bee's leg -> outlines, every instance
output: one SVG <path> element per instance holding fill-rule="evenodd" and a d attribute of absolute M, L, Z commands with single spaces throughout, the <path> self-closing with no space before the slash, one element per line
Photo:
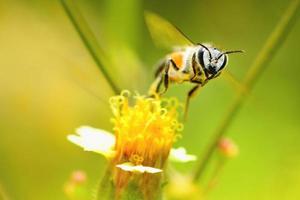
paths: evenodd
<path fill-rule="evenodd" d="M 158 94 L 163 80 L 163 72 L 167 62 L 166 61 L 162 61 L 158 66 L 158 68 L 156 70 L 154 76 L 155 74 L 155 79 L 151 85 L 149 89 L 148 94 L 151 97 L 153 97 Z"/>
<path fill-rule="evenodd" d="M 149 90 L 148 93 L 150 97 L 154 97 L 155 95 L 159 93 L 159 90 L 163 80 L 162 79 L 162 74 L 159 74 L 151 85 Z"/>
<path fill-rule="evenodd" d="M 197 90 L 198 91 L 201 87 L 202 85 L 200 84 L 198 84 L 192 88 L 188 93 L 185 105 L 184 118 L 185 119 L 187 119 L 187 115 L 189 107 L 189 104 L 190 98 L 194 96 Z"/>
<path fill-rule="evenodd" d="M 167 91 L 169 84 L 169 72 L 170 66 L 177 71 L 179 70 L 179 68 L 176 64 L 171 58 L 167 63 L 166 66 L 164 73 L 164 88 L 165 86 L 163 93 L 162 91 L 161 95 L 165 93 Z"/>
<path fill-rule="evenodd" d="M 166 66 L 166 61 L 164 60 L 160 62 L 159 63 L 157 69 L 155 70 L 154 77 L 156 78 L 161 75 L 162 72 Z"/>
<path fill-rule="evenodd" d="M 190 82 L 193 82 L 195 77 L 197 77 L 197 75 L 201 75 L 201 72 L 199 68 L 195 66 L 199 65 L 196 63 L 196 54 L 194 53 L 192 57 L 192 62 L 193 76 L 190 80 L 192 81 Z"/>
<path fill-rule="evenodd" d="M 167 62 L 167 63 L 166 67 L 164 71 L 164 76 L 163 74 L 164 78 L 164 90 L 159 94 L 162 95 L 168 90 L 169 82 L 169 76 L 168 72 L 169 74 L 170 62 Z"/>

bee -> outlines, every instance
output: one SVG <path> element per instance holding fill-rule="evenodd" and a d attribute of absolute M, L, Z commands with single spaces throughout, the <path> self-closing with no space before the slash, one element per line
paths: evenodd
<path fill-rule="evenodd" d="M 150 87 L 149 92 L 150 96 L 156 94 L 162 95 L 167 91 L 170 83 L 179 83 L 188 82 L 195 84 L 190 90 L 187 95 L 185 109 L 185 117 L 188 109 L 190 98 L 194 96 L 196 92 L 210 81 L 220 75 L 228 63 L 228 54 L 237 53 L 242 53 L 242 50 L 223 51 L 209 44 L 194 43 L 181 31 L 175 26 L 166 20 L 151 12 L 145 12 L 145 18 L 151 35 L 157 45 L 168 48 L 172 47 L 173 48 L 172 52 L 165 56 L 160 63 L 155 73 L 155 79 Z M 164 85 L 164 89 L 160 92 L 162 83 Z"/>

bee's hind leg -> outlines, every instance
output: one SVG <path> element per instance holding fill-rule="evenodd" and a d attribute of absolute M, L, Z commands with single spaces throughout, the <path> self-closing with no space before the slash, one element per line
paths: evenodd
<path fill-rule="evenodd" d="M 167 61 L 164 60 L 160 61 L 158 65 L 156 66 L 158 66 L 156 70 L 155 69 L 154 77 L 156 78 L 162 74 L 162 72 L 166 66 L 166 62 Z"/>
<path fill-rule="evenodd" d="M 163 61 L 158 65 L 158 68 L 156 70 L 154 76 L 155 74 L 155 79 L 151 85 L 149 90 L 148 93 L 150 97 L 154 97 L 155 95 L 159 94 L 159 92 L 161 85 L 163 81 L 163 73 L 165 66 L 166 68 L 166 63 L 167 62 Z"/>
<path fill-rule="evenodd" d="M 155 96 L 156 94 L 163 95 L 168 89 L 169 83 L 170 81 L 169 76 L 169 72 L 170 66 L 177 71 L 180 69 L 172 59 L 171 59 L 166 62 L 162 62 L 159 66 L 155 73 L 155 80 L 150 87 L 149 92 L 149 96 Z M 161 92 L 159 92 L 162 82 L 164 82 L 164 90 Z"/>
<path fill-rule="evenodd" d="M 162 79 L 162 74 L 159 74 L 151 85 L 148 93 L 149 97 L 153 97 L 157 95 L 158 93 L 159 95 L 159 90 L 161 86 L 163 80 Z"/>
<path fill-rule="evenodd" d="M 187 115 L 189 107 L 190 98 L 194 96 L 197 91 L 199 91 L 199 89 L 200 89 L 202 85 L 200 84 L 198 84 L 192 88 L 188 93 L 186 100 L 184 113 L 184 117 L 185 121 L 187 119 Z"/>
<path fill-rule="evenodd" d="M 169 77 L 169 72 L 170 66 L 177 71 L 179 70 L 179 68 L 176 64 L 171 58 L 166 64 L 166 66 L 164 72 L 164 91 L 159 95 L 163 95 L 168 89 L 170 80 Z"/>

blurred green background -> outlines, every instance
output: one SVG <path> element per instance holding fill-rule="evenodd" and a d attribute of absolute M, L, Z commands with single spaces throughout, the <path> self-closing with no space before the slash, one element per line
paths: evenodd
<path fill-rule="evenodd" d="M 109 120 L 111 116 L 107 100 L 113 93 L 95 64 L 66 15 L 59 1 L 47 0 L 0 0 L 0 162 L 0 187 L 11 199 L 40 200 L 66 199 L 63 192 L 63 185 L 73 170 L 80 169 L 87 171 L 91 192 L 95 186 L 105 167 L 105 160 L 101 156 L 83 151 L 66 140 L 66 135 L 74 132 L 75 128 L 81 125 L 89 125 L 111 130 Z M 134 0 L 122 1 L 113 0 L 93 1 L 75 0 L 103 48 L 113 57 L 118 64 L 114 72 L 123 89 L 137 90 L 144 94 L 152 79 L 153 65 L 166 53 L 153 45 L 143 19 L 143 10 L 154 11 L 174 23 L 196 42 L 212 42 L 223 49 L 243 49 L 247 52 L 242 55 L 231 55 L 228 69 L 241 80 L 248 68 L 287 6 L 288 1 L 254 0 L 238 1 L 194 0 L 186 1 L 174 0 L 156 1 L 142 1 Z M 254 199 L 267 200 L 293 200 L 300 199 L 300 109 L 299 78 L 300 70 L 299 61 L 300 23 L 299 20 L 255 87 L 252 94 L 228 131 L 228 135 L 238 143 L 241 152 L 239 157 L 229 162 L 220 178 L 220 183 L 208 197 L 212 200 L 250 200 Z M 188 123 L 185 125 L 184 136 L 175 146 L 185 145 L 190 153 L 202 155 L 215 129 L 222 119 L 235 94 L 231 86 L 224 79 L 220 78 L 209 83 L 197 98 L 192 99 Z M 172 86 L 166 95 L 171 96 L 176 95 L 183 101 L 190 84 Z M 187 172 L 193 169 L 194 164 L 178 166 L 183 171 Z"/>

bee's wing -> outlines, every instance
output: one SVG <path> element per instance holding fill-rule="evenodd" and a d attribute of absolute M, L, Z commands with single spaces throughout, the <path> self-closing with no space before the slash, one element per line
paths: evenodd
<path fill-rule="evenodd" d="M 160 47 L 168 49 L 171 49 L 177 46 L 184 46 L 193 45 L 193 42 L 187 37 L 175 26 L 165 19 L 154 13 L 153 12 L 145 11 L 145 20 L 152 38 L 155 44 Z"/>

